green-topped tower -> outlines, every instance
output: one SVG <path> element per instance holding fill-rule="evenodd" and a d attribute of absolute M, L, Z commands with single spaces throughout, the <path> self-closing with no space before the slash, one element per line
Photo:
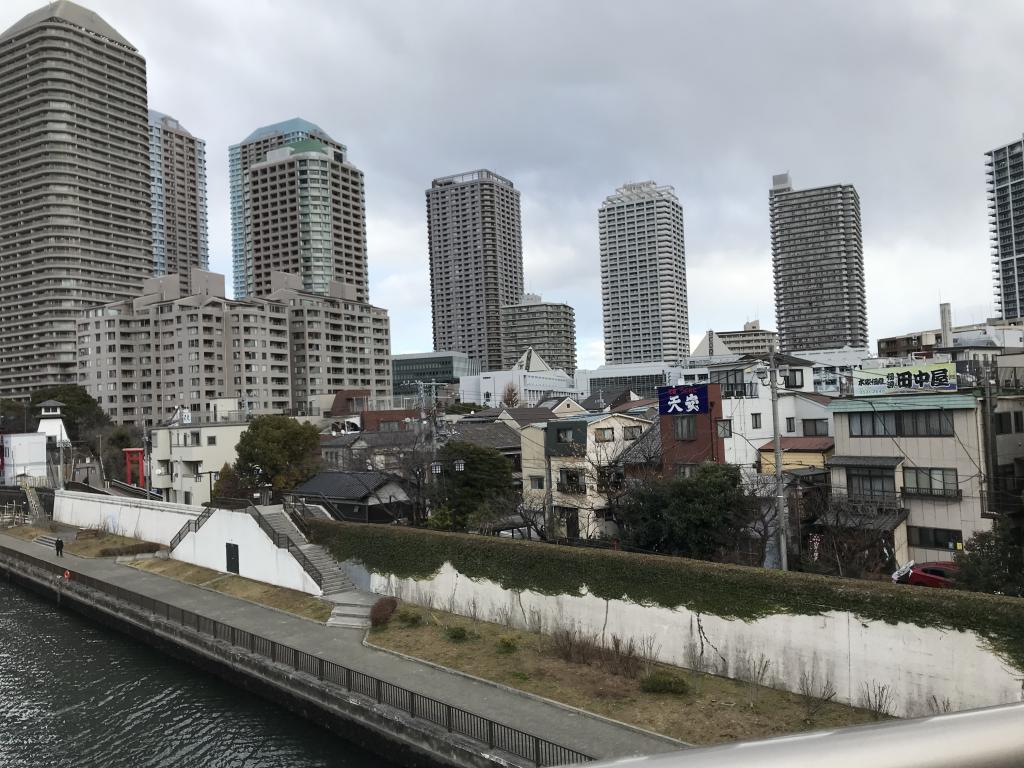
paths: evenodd
<path fill-rule="evenodd" d="M 303 290 L 326 295 L 330 282 L 342 283 L 350 300 L 368 302 L 365 211 L 363 173 L 347 160 L 347 149 L 314 124 L 299 118 L 257 129 L 242 142 L 229 148 L 235 297 L 262 296 L 271 292 L 271 272 L 283 272 L 300 276 Z"/>

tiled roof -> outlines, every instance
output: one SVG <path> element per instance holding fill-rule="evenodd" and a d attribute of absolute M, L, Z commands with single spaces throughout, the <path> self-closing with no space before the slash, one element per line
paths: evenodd
<path fill-rule="evenodd" d="M 521 449 L 521 438 L 518 432 L 505 424 L 500 422 L 481 423 L 467 422 L 463 419 L 454 426 L 455 433 L 452 439 L 499 450 Z"/>
<path fill-rule="evenodd" d="M 887 468 L 895 468 L 904 461 L 904 456 L 863 456 L 837 455 L 826 460 L 827 466 L 852 467 Z"/>
<path fill-rule="evenodd" d="M 306 494 L 322 494 L 330 499 L 360 500 L 365 498 L 394 478 L 387 473 L 381 472 L 327 471 L 319 474 L 297 487 L 294 492 L 299 495 Z"/>
<path fill-rule="evenodd" d="M 781 437 L 781 448 L 784 452 L 789 451 L 822 452 L 830 450 L 834 448 L 834 438 L 826 436 L 797 436 L 793 437 Z M 769 451 L 774 450 L 775 441 L 771 440 L 760 447 L 759 451 Z"/>

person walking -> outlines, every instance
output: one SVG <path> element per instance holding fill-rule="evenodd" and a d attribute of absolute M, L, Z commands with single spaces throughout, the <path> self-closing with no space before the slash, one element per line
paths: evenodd
<path fill-rule="evenodd" d="M 56 554 L 59 558 L 63 556 L 64 541 L 60 538 L 57 538 L 54 545 Z"/>

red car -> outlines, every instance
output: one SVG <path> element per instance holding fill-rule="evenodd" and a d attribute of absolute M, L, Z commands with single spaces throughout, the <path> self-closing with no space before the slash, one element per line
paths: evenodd
<path fill-rule="evenodd" d="M 893 580 L 897 583 L 907 583 L 914 585 L 944 588 L 950 588 L 954 586 L 959 570 L 955 564 L 948 562 L 934 562 L 916 563 L 912 562 L 897 571 L 893 576 Z"/>

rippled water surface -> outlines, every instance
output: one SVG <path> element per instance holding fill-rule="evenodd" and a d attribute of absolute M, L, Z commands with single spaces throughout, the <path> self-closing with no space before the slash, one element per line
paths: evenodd
<path fill-rule="evenodd" d="M 104 768 L 116 766 L 194 768 L 304 768 L 308 766 L 339 768 L 389 768 L 387 763 L 277 707 L 111 631 L 77 617 L 11 585 L 0 582 L 0 767 L 5 768 L 53 767 Z"/>

